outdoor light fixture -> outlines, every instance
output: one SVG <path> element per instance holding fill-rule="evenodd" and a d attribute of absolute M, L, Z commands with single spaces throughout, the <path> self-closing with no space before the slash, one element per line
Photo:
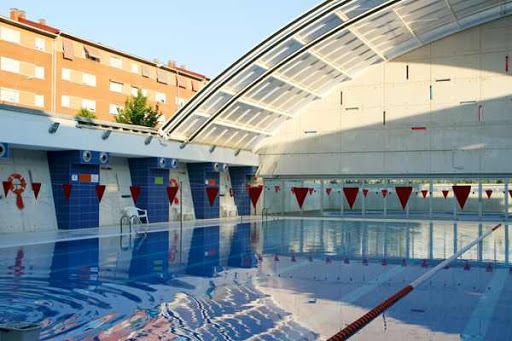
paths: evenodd
<path fill-rule="evenodd" d="M 235 157 L 239 155 L 241 151 L 241 149 L 237 149 L 234 153 L 234 155 Z"/>
<path fill-rule="evenodd" d="M 145 145 L 149 145 L 151 143 L 153 136 L 149 136 L 145 139 L 144 143 Z"/>
<path fill-rule="evenodd" d="M 108 139 L 112 131 L 111 130 L 107 130 L 105 131 L 104 131 L 101 137 L 104 140 Z"/>
<path fill-rule="evenodd" d="M 49 133 L 52 134 L 56 133 L 60 125 L 60 123 L 59 122 L 55 122 L 51 124 L 48 130 Z"/>
<path fill-rule="evenodd" d="M 211 153 L 216 149 L 216 146 L 214 145 L 212 145 L 209 150 L 210 154 Z"/>
<path fill-rule="evenodd" d="M 185 142 L 181 143 L 179 147 L 180 149 L 184 149 L 187 145 L 187 144 L 188 143 Z"/>

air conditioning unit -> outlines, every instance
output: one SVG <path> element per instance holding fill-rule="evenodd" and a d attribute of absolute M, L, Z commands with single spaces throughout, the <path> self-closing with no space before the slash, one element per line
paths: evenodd
<path fill-rule="evenodd" d="M 109 153 L 105 152 L 100 152 L 99 155 L 99 163 L 102 165 L 108 165 L 109 163 Z"/>
<path fill-rule="evenodd" d="M 0 161 L 4 160 L 8 160 L 9 158 L 10 151 L 9 146 L 9 144 L 5 143 L 0 143 Z"/>

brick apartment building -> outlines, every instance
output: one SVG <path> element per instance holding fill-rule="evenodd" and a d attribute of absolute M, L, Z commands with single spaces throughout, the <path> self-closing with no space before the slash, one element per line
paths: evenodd
<path fill-rule="evenodd" d="M 150 61 L 64 32 L 48 25 L 44 20 L 34 21 L 27 19 L 23 10 L 11 9 L 9 19 L 0 15 L 0 103 L 11 104 L 42 110 L 51 113 L 75 115 L 80 108 L 86 108 L 96 113 L 98 119 L 114 121 L 118 108 L 122 107 L 127 97 L 136 93 L 140 89 L 147 97 L 151 105 L 158 103 L 167 120 L 185 101 L 194 95 L 208 80 L 205 76 L 188 70 L 184 67 L 177 67 L 173 61 L 163 65 L 157 61 Z"/>

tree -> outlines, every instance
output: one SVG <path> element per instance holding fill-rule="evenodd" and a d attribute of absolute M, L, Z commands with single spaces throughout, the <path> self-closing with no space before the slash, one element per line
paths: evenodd
<path fill-rule="evenodd" d="M 143 95 L 141 90 L 139 89 L 136 96 L 131 96 L 126 99 L 123 109 L 118 109 L 118 116 L 116 116 L 116 122 L 121 123 L 145 126 L 150 127 L 155 127 L 162 114 L 157 103 L 155 107 L 148 105 L 147 101 L 147 97 Z"/>
<path fill-rule="evenodd" d="M 96 118 L 96 114 L 90 110 L 86 108 L 81 108 L 77 113 L 75 116 L 75 117 L 84 118 L 89 118 L 94 119 Z"/>

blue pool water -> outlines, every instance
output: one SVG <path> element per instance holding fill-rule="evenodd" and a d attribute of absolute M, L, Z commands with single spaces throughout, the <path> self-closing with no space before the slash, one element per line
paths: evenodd
<path fill-rule="evenodd" d="M 229 340 L 257 339 L 268 340 L 309 340 L 322 339 L 377 303 L 486 231 L 493 224 L 452 223 L 316 220 L 291 219 L 274 221 L 191 228 L 184 229 L 181 236 L 178 228 L 138 235 L 126 235 L 0 248 L 0 323 L 33 322 L 42 324 L 41 340 L 115 340 L 124 339 Z M 466 253 L 448 269 L 441 272 L 410 298 L 389 311 L 384 325 L 369 326 L 369 331 L 393 333 L 405 326 L 416 326 L 415 333 L 427 331 L 430 339 L 444 339 L 446 335 L 469 339 L 498 340 L 512 336 L 512 326 L 508 326 L 512 296 L 509 269 L 509 231 L 507 225 Z M 322 317 L 333 326 L 323 328 Z"/>

